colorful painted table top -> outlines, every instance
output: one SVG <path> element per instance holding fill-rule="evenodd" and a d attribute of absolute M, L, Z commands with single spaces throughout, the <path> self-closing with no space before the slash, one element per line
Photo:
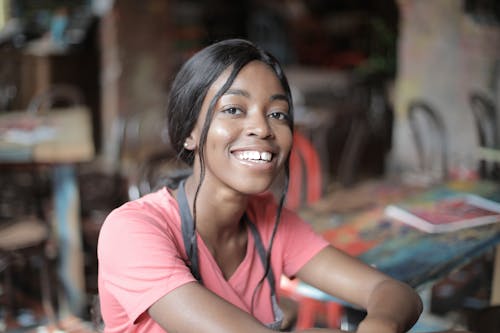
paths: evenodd
<path fill-rule="evenodd" d="M 346 213 L 339 213 L 325 209 L 324 205 L 315 211 L 314 207 L 304 211 L 301 216 L 309 221 L 317 231 L 321 232 L 334 246 L 360 258 L 365 262 L 376 267 L 382 271 L 397 279 L 405 282 L 416 288 L 422 287 L 440 278 L 484 253 L 500 243 L 500 223 L 439 234 L 428 234 L 404 223 L 384 217 L 384 209 L 387 204 L 395 202 L 425 201 L 441 199 L 461 193 L 475 193 L 500 202 L 500 184 L 478 181 L 454 182 L 424 190 L 411 188 L 390 190 L 390 186 L 383 183 L 371 185 L 371 193 L 367 190 L 367 197 L 374 198 L 368 207 Z M 328 297 L 320 294 L 315 294 L 317 298 Z M 299 289 L 303 290 L 308 288 L 303 285 Z"/>

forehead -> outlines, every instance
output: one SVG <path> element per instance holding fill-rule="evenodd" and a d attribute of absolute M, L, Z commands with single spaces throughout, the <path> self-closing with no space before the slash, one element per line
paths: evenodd
<path fill-rule="evenodd" d="M 254 60 L 245 65 L 238 73 L 231 85 L 230 88 L 235 88 L 247 90 L 258 87 L 264 87 L 269 90 L 269 93 L 276 93 L 278 92 L 283 93 L 284 91 L 283 87 L 274 70 L 268 65 L 262 62 L 263 61 Z M 209 95 L 213 95 L 220 90 L 227 81 L 234 67 L 229 67 L 218 77 L 209 89 Z"/>
<path fill-rule="evenodd" d="M 287 99 L 286 94 L 281 82 L 272 68 L 262 61 L 254 60 L 245 65 L 239 72 L 228 89 L 234 92 L 236 90 L 253 100 L 266 101 L 275 100 L 276 95 L 280 95 Z M 203 101 L 202 106 L 197 121 L 196 127 L 203 127 L 203 124 L 210 126 L 212 116 L 208 113 L 211 102 L 214 106 L 227 96 L 237 96 L 242 94 L 223 95 L 216 100 L 214 100 L 215 97 L 226 83 L 234 68 L 230 65 L 214 82 L 208 90 Z"/>

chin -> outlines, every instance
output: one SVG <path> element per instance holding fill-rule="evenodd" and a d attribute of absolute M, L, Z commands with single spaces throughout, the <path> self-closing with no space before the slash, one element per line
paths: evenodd
<path fill-rule="evenodd" d="M 243 182 L 239 182 L 232 187 L 239 192 L 250 195 L 255 195 L 263 193 L 269 190 L 272 184 L 272 181 L 266 180 L 261 180 L 249 178 L 247 177 Z"/>

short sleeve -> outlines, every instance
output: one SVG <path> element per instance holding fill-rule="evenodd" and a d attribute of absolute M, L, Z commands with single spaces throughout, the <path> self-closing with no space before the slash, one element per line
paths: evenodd
<path fill-rule="evenodd" d="M 283 260 L 283 273 L 289 277 L 293 277 L 308 261 L 329 244 L 323 237 L 315 232 L 312 227 L 294 212 L 284 208 L 282 214 L 282 221 L 278 233 L 282 242 Z"/>
<path fill-rule="evenodd" d="M 184 261 L 183 247 L 179 243 L 178 229 L 180 224 L 175 214 L 165 214 L 143 204 L 135 203 L 117 209 L 111 213 L 106 220 L 101 230 L 98 245 L 100 288 L 104 289 L 100 296 L 105 299 L 110 297 L 121 306 L 133 322 L 156 301 L 167 293 L 188 282 L 195 281 Z"/>

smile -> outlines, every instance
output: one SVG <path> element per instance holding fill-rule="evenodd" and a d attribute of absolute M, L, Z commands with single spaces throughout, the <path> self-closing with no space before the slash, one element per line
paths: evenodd
<path fill-rule="evenodd" d="M 238 152 L 234 152 L 234 155 L 237 159 L 246 161 L 250 161 L 260 163 L 266 163 L 271 161 L 274 155 L 270 152 L 248 151 L 236 151 Z"/>

